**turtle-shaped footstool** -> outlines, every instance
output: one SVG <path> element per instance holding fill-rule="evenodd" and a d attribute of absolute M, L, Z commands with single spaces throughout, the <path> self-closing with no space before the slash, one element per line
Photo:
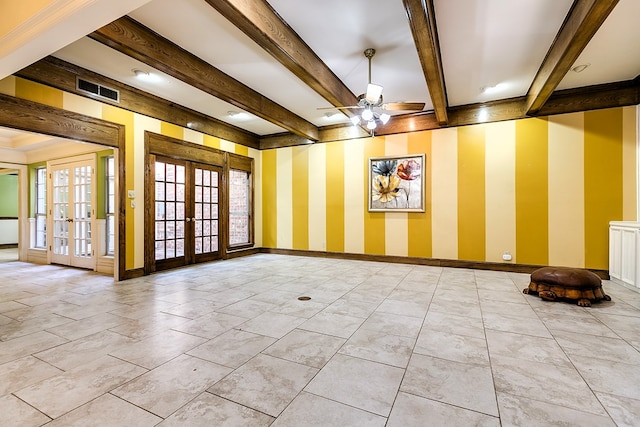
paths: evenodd
<path fill-rule="evenodd" d="M 534 271 L 531 275 L 531 281 L 528 287 L 522 291 L 526 294 L 538 294 L 543 300 L 552 301 L 562 300 L 577 301 L 578 306 L 589 307 L 594 302 L 602 300 L 611 301 L 610 297 L 604 293 L 601 280 L 595 273 L 584 269 L 565 267 L 544 267 Z"/>

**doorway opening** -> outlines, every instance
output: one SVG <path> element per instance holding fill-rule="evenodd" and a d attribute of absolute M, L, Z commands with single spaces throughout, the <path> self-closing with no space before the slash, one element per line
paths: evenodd
<path fill-rule="evenodd" d="M 0 171 L 0 262 L 15 261 L 19 260 L 19 170 L 10 168 L 2 168 Z"/>

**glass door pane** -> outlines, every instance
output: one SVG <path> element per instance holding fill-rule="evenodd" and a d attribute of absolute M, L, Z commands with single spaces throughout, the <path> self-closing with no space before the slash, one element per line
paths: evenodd
<path fill-rule="evenodd" d="M 51 220 L 52 224 L 51 245 L 51 262 L 84 268 L 95 268 L 95 258 L 93 253 L 92 240 L 93 202 L 95 181 L 93 178 L 95 159 L 85 159 L 52 166 L 51 189 Z"/>
<path fill-rule="evenodd" d="M 74 179 L 73 183 L 74 191 L 74 214 L 73 218 L 74 236 L 74 247 L 73 256 L 80 258 L 87 258 L 92 256 L 91 233 L 91 212 L 92 206 L 91 202 L 92 170 L 91 166 L 74 167 Z"/>
<path fill-rule="evenodd" d="M 216 170 L 212 170 L 199 167 L 196 167 L 194 171 L 194 233 L 195 255 L 211 254 L 218 252 L 219 240 L 219 183 L 220 173 Z"/>
<path fill-rule="evenodd" d="M 233 246 L 250 243 L 250 212 L 251 200 L 250 202 L 251 178 L 250 173 L 245 171 L 231 169 L 229 172 L 229 245 Z"/>
<path fill-rule="evenodd" d="M 148 230 L 149 237 L 153 236 L 154 266 L 149 268 L 155 271 L 219 258 L 219 215 L 221 168 L 184 161 L 154 156 L 152 161 L 155 169 L 154 176 L 154 213 L 152 219 L 153 228 Z"/>
<path fill-rule="evenodd" d="M 58 263 L 69 264 L 69 226 L 70 222 L 69 213 L 69 168 L 65 168 L 52 171 L 52 193 L 53 197 L 52 210 L 53 229 L 52 250 L 52 261 Z"/>

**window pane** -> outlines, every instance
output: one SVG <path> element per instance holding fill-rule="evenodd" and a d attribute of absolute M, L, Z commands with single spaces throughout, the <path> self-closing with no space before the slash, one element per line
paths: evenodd
<path fill-rule="evenodd" d="M 40 248 L 46 248 L 46 212 L 47 208 L 46 203 L 46 168 L 42 167 L 36 169 L 35 178 L 35 193 L 36 201 L 34 214 L 36 219 L 35 230 L 35 247 Z"/>
<path fill-rule="evenodd" d="M 156 182 L 156 200 L 165 200 L 165 184 L 162 182 Z"/>
<path fill-rule="evenodd" d="M 105 205 L 106 225 L 105 234 L 106 238 L 105 247 L 105 253 L 108 255 L 114 255 L 115 225 L 115 163 L 114 156 L 109 156 L 105 158 Z"/>
<path fill-rule="evenodd" d="M 174 201 L 175 199 L 175 184 L 171 184 L 167 183 L 166 186 L 166 200 L 169 201 Z"/>
<path fill-rule="evenodd" d="M 177 239 L 181 239 L 184 238 L 185 232 L 184 234 L 185 226 L 185 222 L 181 221 L 177 221 L 179 222 L 176 222 L 176 237 Z"/>
<path fill-rule="evenodd" d="M 175 215 L 177 220 L 184 220 L 185 218 L 185 204 L 183 203 L 177 203 L 176 206 L 176 215 Z"/>
<path fill-rule="evenodd" d="M 164 181 L 165 179 L 165 164 L 161 162 L 157 162 L 155 163 L 156 181 Z"/>
<path fill-rule="evenodd" d="M 164 222 L 162 221 L 157 221 L 155 224 L 156 231 L 155 232 L 155 240 L 164 240 L 165 238 L 165 233 Z"/>
<path fill-rule="evenodd" d="M 174 215 L 176 214 L 175 203 L 171 202 L 167 202 L 166 205 L 166 219 L 169 220 L 174 220 L 176 216 Z"/>
<path fill-rule="evenodd" d="M 165 207 L 165 203 L 163 202 L 156 202 L 156 210 L 155 219 L 158 220 L 164 220 L 166 217 Z"/>
<path fill-rule="evenodd" d="M 232 245 L 241 244 L 250 242 L 249 224 L 250 216 L 250 175 L 247 171 L 231 170 L 229 182 L 229 243 Z"/>
<path fill-rule="evenodd" d="M 184 256 L 184 239 L 180 239 L 176 240 L 176 257 L 180 257 Z"/>
<path fill-rule="evenodd" d="M 115 250 L 115 217 L 111 214 L 107 219 L 107 229 L 110 231 L 107 235 L 107 254 L 113 254 Z"/>
<path fill-rule="evenodd" d="M 166 172 L 165 181 L 168 182 L 175 182 L 175 178 L 176 166 L 172 164 L 166 164 Z"/>
<path fill-rule="evenodd" d="M 166 224 L 166 238 L 169 239 L 175 239 L 175 222 L 173 221 L 167 221 Z"/>
<path fill-rule="evenodd" d="M 155 259 L 157 260 L 161 260 L 165 259 L 165 242 L 163 241 L 156 241 L 155 244 Z"/>
<path fill-rule="evenodd" d="M 176 168 L 176 182 L 179 183 L 185 183 L 185 166 L 181 166 L 179 164 Z"/>
<path fill-rule="evenodd" d="M 185 185 L 183 184 L 177 184 L 176 193 L 176 200 L 179 201 L 185 201 Z"/>

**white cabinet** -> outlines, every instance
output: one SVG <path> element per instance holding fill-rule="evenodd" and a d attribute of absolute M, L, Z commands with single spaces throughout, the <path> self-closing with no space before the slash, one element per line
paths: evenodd
<path fill-rule="evenodd" d="M 632 222 L 614 221 L 610 222 L 609 235 L 609 273 L 612 280 L 640 289 L 640 222 Z"/>

